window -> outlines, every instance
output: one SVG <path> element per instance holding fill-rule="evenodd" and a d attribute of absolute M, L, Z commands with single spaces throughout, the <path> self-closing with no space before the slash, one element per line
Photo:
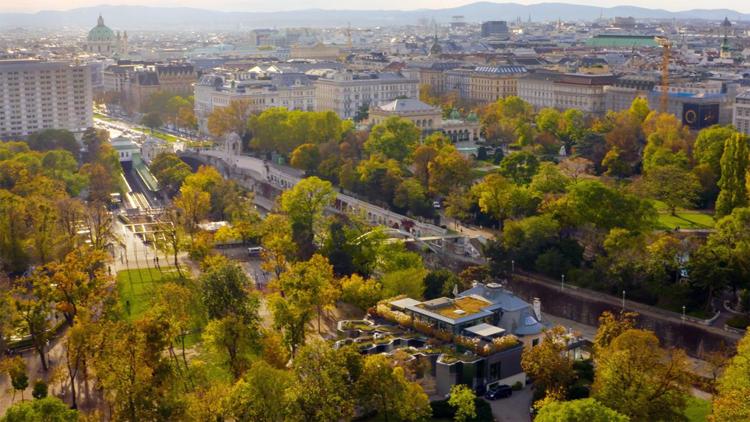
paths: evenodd
<path fill-rule="evenodd" d="M 489 371 L 489 381 L 493 381 L 499 379 L 501 376 L 501 362 L 498 362 L 490 364 Z"/>

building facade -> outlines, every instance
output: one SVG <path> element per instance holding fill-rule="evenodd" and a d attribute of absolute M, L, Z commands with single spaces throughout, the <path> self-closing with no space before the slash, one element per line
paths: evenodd
<path fill-rule="evenodd" d="M 539 72 L 518 81 L 518 96 L 538 110 L 547 107 L 563 110 L 571 108 L 577 109 L 587 114 L 600 116 L 606 113 L 605 87 L 612 85 L 616 78 L 612 75 L 561 74 L 557 73 Z"/>
<path fill-rule="evenodd" d="M 249 113 L 259 113 L 269 108 L 276 107 L 282 107 L 292 110 L 315 111 L 316 91 L 315 87 L 307 76 L 301 73 L 283 73 L 261 76 L 246 72 L 233 73 L 229 72 L 221 74 L 210 74 L 202 76 L 194 88 L 195 112 L 200 132 L 208 135 L 208 117 L 216 108 L 227 107 L 232 101 L 241 101 L 247 104 Z"/>
<path fill-rule="evenodd" d="M 25 136 L 44 129 L 65 129 L 78 134 L 93 124 L 91 73 L 90 67 L 69 62 L 48 62 L 32 60 L 0 60 L 0 138 L 7 139 Z"/>
<path fill-rule="evenodd" d="M 737 129 L 737 130 L 746 135 L 750 135 L 750 90 L 736 96 L 733 113 L 733 124 Z"/>
<path fill-rule="evenodd" d="M 417 99 L 419 94 L 419 80 L 415 78 L 408 78 L 400 73 L 355 74 L 351 72 L 337 72 L 320 78 L 315 81 L 315 108 L 319 111 L 335 111 L 342 119 L 349 119 L 354 118 L 358 111 L 367 107 L 380 105 L 398 98 L 406 98 Z"/>
<path fill-rule="evenodd" d="M 442 132 L 454 142 L 481 141 L 481 126 L 476 116 L 472 115 L 466 119 L 461 119 L 455 110 L 448 119 L 443 119 L 442 110 L 438 107 L 434 107 L 419 100 L 413 99 L 397 99 L 379 106 L 370 107 L 368 122 L 372 125 L 380 124 L 391 117 L 398 117 L 412 121 L 421 131 L 423 137 L 435 132 Z"/>

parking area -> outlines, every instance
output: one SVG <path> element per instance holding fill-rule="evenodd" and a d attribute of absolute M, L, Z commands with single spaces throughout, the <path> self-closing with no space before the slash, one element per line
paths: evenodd
<path fill-rule="evenodd" d="M 532 398 L 532 388 L 528 386 L 519 391 L 514 391 L 512 397 L 490 401 L 493 415 L 496 422 L 530 422 L 531 419 L 529 411 Z"/>

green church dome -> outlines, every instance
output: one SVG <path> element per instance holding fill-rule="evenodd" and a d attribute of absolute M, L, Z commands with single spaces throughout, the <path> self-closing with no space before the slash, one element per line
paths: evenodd
<path fill-rule="evenodd" d="M 97 25 L 89 31 L 87 39 L 89 41 L 97 42 L 98 41 L 111 41 L 115 39 L 115 35 L 113 31 L 108 27 L 104 23 L 103 19 L 100 14 L 98 20 Z"/>

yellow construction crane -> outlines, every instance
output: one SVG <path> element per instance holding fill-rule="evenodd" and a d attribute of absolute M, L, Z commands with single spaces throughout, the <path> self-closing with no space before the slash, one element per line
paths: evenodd
<path fill-rule="evenodd" d="M 660 99 L 659 112 L 666 113 L 668 109 L 669 91 L 669 87 L 670 83 L 669 78 L 669 67 L 671 56 L 672 43 L 667 37 L 657 37 L 656 40 L 662 48 L 662 62 L 661 67 L 662 89 Z"/>

